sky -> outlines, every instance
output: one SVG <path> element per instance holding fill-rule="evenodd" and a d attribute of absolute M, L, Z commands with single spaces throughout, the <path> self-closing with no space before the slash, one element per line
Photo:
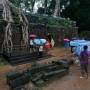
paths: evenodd
<path fill-rule="evenodd" d="M 38 7 L 42 7 L 42 5 L 40 1 L 39 1 L 35 3 L 34 8 L 34 12 L 37 12 Z"/>

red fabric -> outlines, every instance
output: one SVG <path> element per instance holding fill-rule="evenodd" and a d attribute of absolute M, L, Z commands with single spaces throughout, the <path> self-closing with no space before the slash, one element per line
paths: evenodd
<path fill-rule="evenodd" d="M 67 38 L 64 38 L 64 41 L 71 41 Z"/>
<path fill-rule="evenodd" d="M 44 46 L 45 49 L 50 49 L 50 44 L 51 43 L 47 42 L 46 43 Z"/>

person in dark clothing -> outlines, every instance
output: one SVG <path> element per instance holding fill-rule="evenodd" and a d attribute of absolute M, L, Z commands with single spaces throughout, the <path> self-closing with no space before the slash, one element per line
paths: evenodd
<path fill-rule="evenodd" d="M 48 33 L 47 37 L 50 43 L 51 43 L 51 41 L 52 37 L 50 33 Z"/>
<path fill-rule="evenodd" d="M 49 41 L 50 45 L 50 49 L 52 47 L 51 43 L 52 37 L 51 33 L 48 33 L 46 36 L 47 41 Z"/>
<path fill-rule="evenodd" d="M 84 46 L 83 49 L 85 50 L 81 51 L 80 56 L 80 61 L 81 71 L 81 75 L 83 75 L 79 78 L 83 78 L 85 73 L 86 73 L 86 78 L 88 78 L 88 61 L 89 55 L 87 50 L 88 48 L 88 46 Z"/>

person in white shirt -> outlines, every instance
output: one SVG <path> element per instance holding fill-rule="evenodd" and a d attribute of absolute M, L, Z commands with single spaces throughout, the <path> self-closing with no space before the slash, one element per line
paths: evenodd
<path fill-rule="evenodd" d="M 39 58 L 42 58 L 43 56 L 43 45 L 40 45 L 39 48 L 39 52 L 38 55 L 39 53 Z"/>
<path fill-rule="evenodd" d="M 35 51 L 35 47 L 33 41 L 33 39 L 30 39 L 30 51 L 31 53 Z"/>

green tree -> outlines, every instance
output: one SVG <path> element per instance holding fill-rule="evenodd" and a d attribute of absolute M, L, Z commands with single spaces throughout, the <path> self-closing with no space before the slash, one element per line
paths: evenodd
<path fill-rule="evenodd" d="M 89 23 L 90 25 L 90 1 L 88 0 L 75 0 L 77 1 L 73 0 L 70 0 L 70 5 L 67 7 L 66 8 L 61 14 L 63 16 L 67 18 L 68 17 L 72 19 L 73 20 L 77 21 L 77 25 L 78 25 L 80 31 L 85 30 L 89 30 L 90 26 Z"/>
<path fill-rule="evenodd" d="M 25 11 L 29 10 L 27 11 L 32 11 L 33 13 L 34 6 L 37 1 L 40 1 L 38 0 L 10 0 L 16 7 L 20 7 L 20 8 L 25 10 Z"/>
<path fill-rule="evenodd" d="M 50 14 L 49 11 L 50 11 L 49 8 L 51 1 L 52 0 L 38 0 L 41 1 L 42 6 L 45 6 L 43 7 L 39 7 L 38 9 L 38 13 L 41 14 Z"/>
<path fill-rule="evenodd" d="M 20 7 L 22 2 L 22 0 L 8 0 L 11 2 L 17 7 Z"/>
<path fill-rule="evenodd" d="M 52 14 L 56 15 L 55 14 L 57 15 L 55 16 L 60 16 L 62 8 L 63 10 L 65 6 L 66 7 L 67 7 L 69 3 L 69 0 L 51 0 L 50 3 L 49 8 L 48 6 L 49 10 L 48 11 Z"/>
<path fill-rule="evenodd" d="M 78 24 L 80 28 L 79 27 L 80 31 L 83 30 L 89 30 L 90 28 L 90 1 L 88 0 L 80 0 L 80 13 L 79 24 Z"/>

